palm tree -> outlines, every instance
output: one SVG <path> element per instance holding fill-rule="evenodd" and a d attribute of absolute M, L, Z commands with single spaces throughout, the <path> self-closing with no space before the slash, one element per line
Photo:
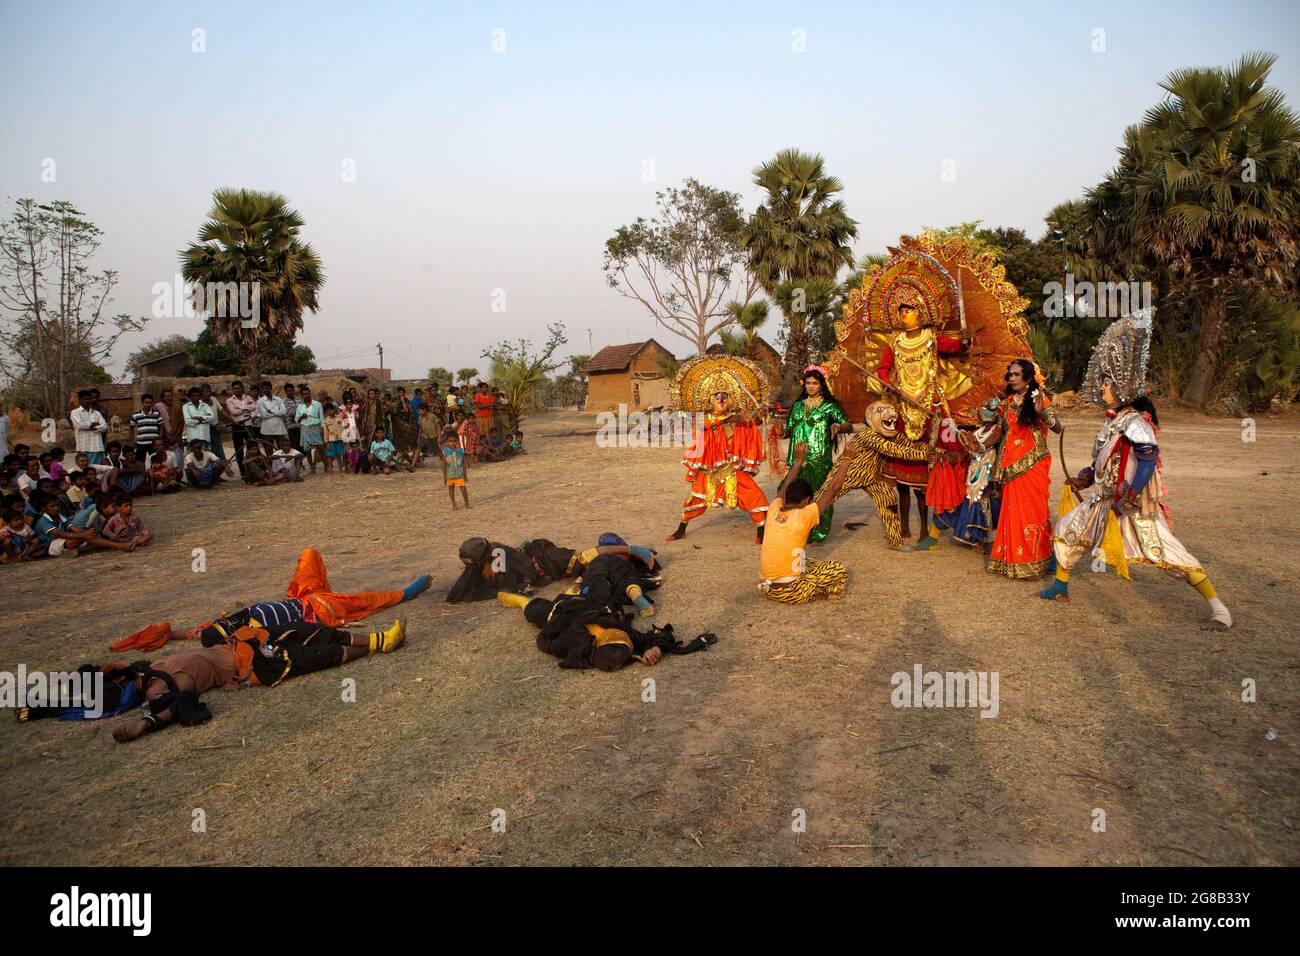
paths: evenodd
<path fill-rule="evenodd" d="M 1286 106 L 1282 92 L 1265 86 L 1275 55 L 1252 52 L 1228 68 L 1194 68 L 1171 72 L 1161 86 L 1169 95 L 1125 133 L 1119 166 L 1098 186 L 1088 192 L 1085 203 L 1096 246 L 1109 264 L 1148 267 L 1161 283 L 1161 293 L 1190 301 L 1197 328 L 1195 355 L 1181 403 L 1201 409 L 1207 406 L 1219 367 L 1230 300 L 1234 295 L 1285 295 L 1295 290 L 1300 228 L 1300 118 Z"/>
<path fill-rule="evenodd" d="M 470 384 L 475 377 L 479 374 L 478 369 L 474 368 L 462 368 L 457 371 L 457 379 L 463 384 Z"/>
<path fill-rule="evenodd" d="M 782 309 L 786 319 L 786 386 L 791 386 L 809 358 L 808 326 L 809 310 L 793 315 L 786 307 L 804 300 L 790 283 L 824 282 L 832 285 L 841 268 L 854 264 L 849 242 L 856 237 L 856 222 L 848 216 L 841 200 L 833 198 L 844 188 L 840 180 L 826 174 L 822 156 L 789 149 L 779 152 L 774 159 L 755 168 L 754 183 L 767 192 L 763 203 L 751 216 L 742 232 L 742 241 L 749 254 L 749 268 L 769 297 Z M 810 297 L 811 288 L 804 288 L 804 296 Z M 777 293 L 785 285 L 786 295 Z"/>
<path fill-rule="evenodd" d="M 311 245 L 298 238 L 304 221 L 281 194 L 241 189 L 216 189 L 209 218 L 200 228 L 198 240 L 180 252 L 183 279 L 196 286 L 196 303 L 208 310 L 207 325 L 219 343 L 231 345 L 246 361 L 251 374 L 258 377 L 272 340 L 295 337 L 302 328 L 304 311 L 317 311 L 319 293 L 325 279 L 322 264 Z M 241 302 L 251 305 L 253 314 L 246 316 L 229 307 L 212 312 L 213 304 L 203 292 L 219 286 L 234 289 L 237 283 Z"/>
<path fill-rule="evenodd" d="M 791 280 L 780 283 L 773 291 L 772 298 L 786 317 L 786 335 L 783 382 L 789 389 L 795 387 L 814 352 L 821 358 L 834 346 L 833 328 L 840 285 L 829 279 L 808 280 Z"/>
<path fill-rule="evenodd" d="M 758 331 L 765 323 L 769 316 L 769 306 L 767 300 L 759 300 L 747 303 L 735 301 L 728 304 L 727 309 L 734 323 L 734 328 L 723 331 L 721 335 L 723 343 L 731 353 L 753 359 L 759 356 L 759 336 Z"/>

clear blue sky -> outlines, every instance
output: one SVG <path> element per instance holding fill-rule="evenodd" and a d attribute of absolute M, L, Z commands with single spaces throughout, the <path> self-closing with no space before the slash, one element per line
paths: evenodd
<path fill-rule="evenodd" d="M 653 212 L 653 191 L 689 176 L 742 193 L 747 212 L 758 203 L 750 170 L 785 146 L 820 152 L 845 184 L 844 200 L 859 225 L 858 254 L 879 250 L 902 233 L 974 219 L 1040 234 L 1046 211 L 1098 181 L 1113 164 L 1122 130 L 1160 98 L 1157 82 L 1175 67 L 1227 64 L 1245 51 L 1263 49 L 1280 55 L 1272 80 L 1300 108 L 1300 4 L 1293 2 L 757 3 L 544 3 L 106 2 L 0 2 L 0 198 L 6 216 L 17 197 L 72 200 L 106 233 L 96 266 L 120 271 L 115 311 L 148 314 L 153 284 L 175 276 L 178 250 L 194 238 L 217 186 L 280 190 L 300 212 L 328 273 L 320 313 L 308 317 L 304 336 L 323 366 L 335 365 L 335 354 L 380 342 L 399 377 L 420 376 L 430 365 L 483 367 L 479 353 L 497 339 L 529 336 L 540 342 L 549 321 L 568 325 L 571 353 L 620 342 L 653 336 L 681 355 L 689 346 L 655 327 L 648 313 L 605 287 L 600 265 L 604 242 L 617 226 Z M 118 373 L 129 349 L 172 332 L 196 333 L 197 320 L 157 320 L 122 344 L 109 367 Z M 206 53 L 192 53 L 192 30 L 205 30 Z M 496 288 L 506 290 L 506 313 L 490 311 Z M 57 161 L 55 183 L 40 179 L 46 158 Z M 1092 52 L 1095 29 L 1105 30 L 1105 52 Z M 356 163 L 356 182 L 343 182 L 343 162 Z M 956 182 L 940 179 L 948 159 L 955 161 Z M 505 52 L 491 49 L 496 29 L 504 30 Z M 654 161 L 655 182 L 643 181 L 644 160 Z M 338 364 L 374 364 L 373 352 Z M 805 52 L 795 52 L 795 30 L 803 30 Z"/>

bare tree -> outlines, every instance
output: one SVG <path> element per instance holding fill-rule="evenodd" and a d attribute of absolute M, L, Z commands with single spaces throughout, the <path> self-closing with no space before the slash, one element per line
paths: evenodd
<path fill-rule="evenodd" d="M 42 204 L 30 199 L 20 199 L 11 217 L 0 223 L 0 369 L 10 385 L 25 383 L 34 385 L 42 407 L 37 410 L 43 415 L 60 416 L 67 410 L 67 396 L 76 376 L 106 360 L 122 333 L 142 329 L 147 319 L 105 314 L 117 278 L 115 272 L 91 273 L 86 264 L 98 249 L 102 232 L 65 200 Z"/>
<path fill-rule="evenodd" d="M 609 285 L 621 294 L 642 304 L 664 329 L 689 341 L 702 356 L 711 337 L 737 321 L 727 305 L 735 299 L 746 305 L 760 286 L 748 269 L 748 255 L 740 240 L 744 219 L 738 194 L 703 185 L 694 179 L 687 179 L 681 188 L 672 187 L 656 193 L 657 216 L 650 220 L 639 217 L 631 224 L 620 227 L 606 245 L 603 266 Z"/>

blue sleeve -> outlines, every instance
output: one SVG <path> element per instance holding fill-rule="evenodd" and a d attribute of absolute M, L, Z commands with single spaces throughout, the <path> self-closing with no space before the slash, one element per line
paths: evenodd
<path fill-rule="evenodd" d="M 630 552 L 648 564 L 652 563 L 653 556 L 649 548 L 641 546 L 630 546 Z"/>
<path fill-rule="evenodd" d="M 1134 444 L 1133 448 L 1137 458 L 1137 465 L 1130 486 L 1130 492 L 1135 495 L 1141 492 L 1155 472 L 1157 456 L 1157 446 L 1148 444 Z"/>

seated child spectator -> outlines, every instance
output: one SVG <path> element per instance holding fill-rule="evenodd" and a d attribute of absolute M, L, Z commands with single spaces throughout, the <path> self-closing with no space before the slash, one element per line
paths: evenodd
<path fill-rule="evenodd" d="M 114 470 L 121 469 L 125 461 L 123 454 L 123 447 L 121 442 L 115 440 L 107 444 L 104 460 L 100 464 L 105 467 L 104 474 L 110 474 Z"/>
<path fill-rule="evenodd" d="M 523 444 L 523 440 L 524 434 L 522 430 L 516 429 L 513 434 L 512 440 L 509 445 L 509 453 L 513 455 L 526 454 Z"/>
<path fill-rule="evenodd" d="M 336 461 L 341 475 L 345 469 L 344 460 L 345 452 L 342 437 L 343 423 L 338 414 L 337 406 L 330 402 L 323 405 L 324 413 L 322 431 L 325 451 L 324 472 L 330 473 Z"/>
<path fill-rule="evenodd" d="M 496 427 L 491 425 L 487 440 L 483 448 L 483 454 L 486 461 L 494 462 L 503 460 L 506 456 L 506 447 L 503 443 Z"/>
<path fill-rule="evenodd" d="M 280 436 L 278 440 L 278 446 L 271 456 L 271 469 L 273 474 L 281 476 L 285 481 L 303 481 L 304 473 L 305 455 L 293 446 L 288 436 Z"/>
<path fill-rule="evenodd" d="M 76 556 L 89 550 L 93 532 L 69 527 L 69 520 L 60 514 L 59 503 L 56 498 L 38 491 L 33 491 L 35 505 L 41 516 L 32 527 L 36 537 L 49 557 Z"/>
<path fill-rule="evenodd" d="M 90 490 L 93 490 L 94 482 L 93 476 L 83 472 L 71 471 L 65 476 L 65 480 L 69 481 L 69 487 L 66 493 L 69 501 L 79 510 Z"/>
<path fill-rule="evenodd" d="M 209 450 L 204 440 L 196 438 L 189 443 L 190 450 L 185 459 L 185 473 L 186 479 L 191 488 L 210 488 L 217 485 L 219 476 L 230 473 L 230 466 Z"/>
<path fill-rule="evenodd" d="M 42 476 L 47 476 L 53 479 L 57 479 L 51 468 L 53 464 L 53 458 L 49 450 L 40 453 L 38 457 Z"/>
<path fill-rule="evenodd" d="M 143 461 L 137 459 L 135 445 L 128 445 L 123 448 L 118 459 L 119 463 L 109 472 L 107 482 L 109 491 L 120 491 L 129 496 L 137 494 L 150 494 L 152 490 Z"/>
<path fill-rule="evenodd" d="M 3 471 L 11 486 L 16 490 L 16 483 L 19 475 L 23 473 L 25 469 L 24 460 L 17 453 L 11 453 L 4 456 L 3 463 Z"/>
<path fill-rule="evenodd" d="M 165 494 L 180 490 L 181 486 L 177 471 L 171 464 L 171 459 L 163 439 L 159 437 L 153 440 L 152 450 L 145 457 L 144 464 L 153 494 Z"/>
<path fill-rule="evenodd" d="M 101 536 L 110 541 L 133 545 L 137 547 L 147 545 L 152 539 L 152 534 L 144 526 L 140 517 L 133 512 L 133 499 L 125 494 L 115 498 L 118 511 L 105 523 Z"/>
<path fill-rule="evenodd" d="M 51 479 L 54 487 L 52 492 L 59 498 L 61 513 L 68 517 L 72 517 L 79 509 L 79 505 L 72 500 L 68 494 L 71 489 L 71 484 L 66 475 L 59 480 Z"/>
<path fill-rule="evenodd" d="M 0 530 L 0 563 L 10 563 L 31 560 L 44 554 L 43 546 L 38 542 L 32 529 L 28 524 L 19 508 L 10 507 L 4 514 L 4 523 Z"/>
<path fill-rule="evenodd" d="M 393 470 L 390 460 L 393 456 L 395 448 L 392 442 L 386 438 L 383 428 L 375 430 L 373 439 L 370 445 L 369 463 L 371 470 L 381 471 L 386 475 L 391 474 Z"/>
<path fill-rule="evenodd" d="M 280 473 L 274 473 L 271 462 L 259 443 L 250 442 L 245 446 L 242 476 L 245 482 L 252 485 L 265 487 L 278 483 L 284 479 L 284 475 Z"/>
<path fill-rule="evenodd" d="M 368 455 L 361 449 L 359 441 L 351 441 L 346 459 L 348 469 L 352 474 L 369 473 L 370 468 Z"/>
<path fill-rule="evenodd" d="M 66 474 L 68 470 L 65 466 L 66 450 L 59 446 L 56 446 L 48 450 L 51 457 L 51 464 L 47 467 L 51 477 L 55 479 L 56 481 Z"/>

